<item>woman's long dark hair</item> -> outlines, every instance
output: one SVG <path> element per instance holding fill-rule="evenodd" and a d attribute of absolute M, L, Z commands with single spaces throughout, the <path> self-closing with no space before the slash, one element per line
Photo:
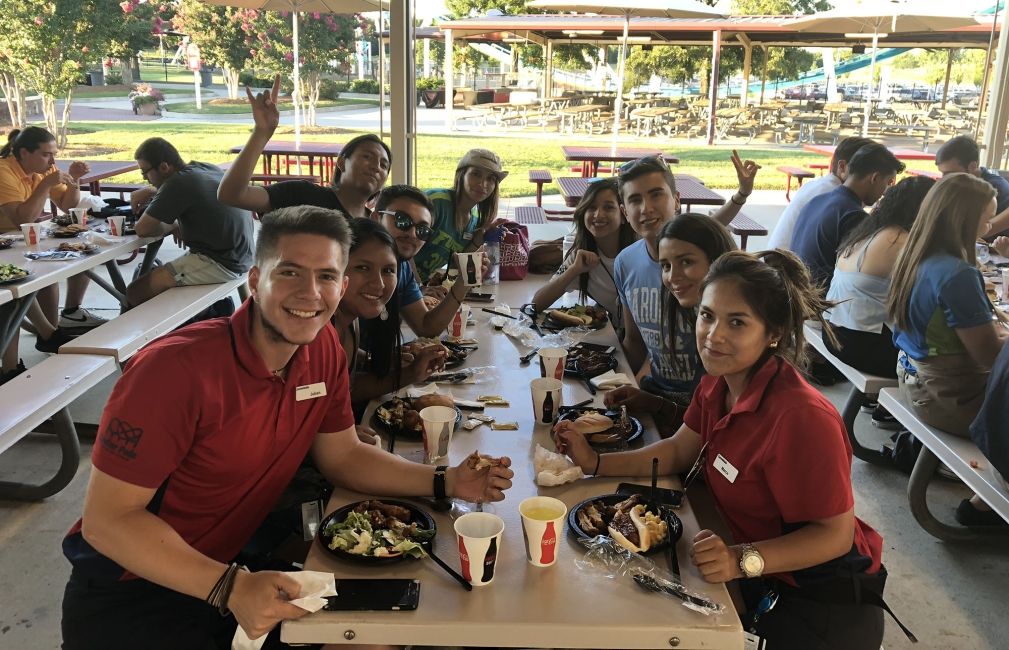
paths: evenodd
<path fill-rule="evenodd" d="M 706 255 L 709 264 L 713 264 L 719 257 L 728 252 L 738 250 L 735 241 L 726 228 L 710 217 L 696 213 L 682 213 L 666 223 L 660 232 L 658 242 L 667 239 L 677 239 L 697 246 Z M 691 332 L 696 321 L 696 307 L 683 308 L 668 290 L 663 290 L 660 312 L 660 325 L 662 352 L 671 359 L 674 365 L 679 365 L 677 358 L 675 328 L 681 311 L 684 311 L 684 321 L 691 325 Z M 676 368 L 681 374 L 687 371 L 683 368 Z"/>
<path fill-rule="evenodd" d="M 886 227 L 895 226 L 909 232 L 916 218 L 924 198 L 935 183 L 933 179 L 922 176 L 910 176 L 889 188 L 869 215 L 855 226 L 842 241 L 838 249 L 838 256 L 848 256 L 856 244 L 868 240 Z"/>
<path fill-rule="evenodd" d="M 0 158 L 6 158 L 12 155 L 17 159 L 17 152 L 22 148 L 27 149 L 30 153 L 36 151 L 41 144 L 52 142 L 56 140 L 55 136 L 47 130 L 43 128 L 34 126 L 28 126 L 21 130 L 15 129 L 8 134 L 8 141 L 0 150 Z"/>
<path fill-rule="evenodd" d="M 395 385 L 399 386 L 400 372 L 401 326 L 400 322 L 398 288 L 385 306 L 387 317 L 384 321 L 381 317 L 366 320 L 361 323 L 361 332 L 367 332 L 366 350 L 370 353 L 371 361 L 369 372 L 381 377 L 392 373 L 395 378 Z M 363 245 L 373 240 L 385 245 L 391 250 L 398 261 L 394 239 L 385 227 L 379 222 L 368 219 L 354 218 L 349 220 L 353 239 L 350 251 L 350 257 Z"/>
<path fill-rule="evenodd" d="M 585 224 L 585 220 L 588 210 L 600 194 L 605 191 L 613 192 L 619 211 L 620 201 L 619 189 L 616 178 L 608 178 L 588 184 L 588 188 L 575 209 L 573 216 L 575 231 L 575 239 L 564 262 L 572 261 L 578 250 L 585 250 L 598 253 L 598 244 L 594 237 Z M 620 227 L 618 233 L 619 250 L 623 250 L 639 238 L 624 217 L 620 215 Z M 588 272 L 579 275 L 579 291 L 582 302 L 586 301 L 589 276 Z"/>

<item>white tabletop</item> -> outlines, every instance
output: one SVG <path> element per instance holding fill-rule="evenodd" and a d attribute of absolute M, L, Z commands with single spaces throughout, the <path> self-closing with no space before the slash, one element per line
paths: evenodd
<path fill-rule="evenodd" d="M 17 237 L 17 241 L 11 248 L 0 251 L 0 264 L 9 263 L 19 266 L 30 272 L 30 276 L 23 281 L 5 286 L 16 299 L 28 295 L 57 282 L 99 266 L 106 262 L 126 255 L 157 239 L 149 238 L 140 238 L 134 235 L 117 238 L 108 236 L 110 243 L 99 243 L 99 251 L 91 255 L 83 255 L 77 259 L 62 261 L 33 261 L 24 257 L 25 253 L 31 251 L 43 251 L 57 248 L 62 243 L 84 241 L 80 239 L 68 239 L 50 238 L 42 239 L 36 247 L 27 247 L 19 233 L 5 233 L 6 237 Z M 49 222 L 43 222 L 44 227 L 49 227 Z M 99 233 L 104 237 L 108 235 Z"/>
<path fill-rule="evenodd" d="M 689 610 L 674 599 L 642 591 L 629 577 L 610 579 L 574 565 L 585 551 L 565 530 L 557 564 L 549 568 L 534 568 L 526 562 L 518 505 L 526 497 L 539 494 L 558 497 L 571 507 L 588 498 L 615 492 L 621 478 L 592 478 L 557 487 L 541 488 L 534 483 L 533 454 L 537 444 L 553 449 L 548 426 L 534 424 L 529 383 L 540 374 L 538 363 L 520 366 L 517 357 L 529 349 L 488 325 L 491 315 L 476 309 L 467 337 L 479 339 L 480 349 L 472 353 L 464 367 L 493 366 L 479 383 L 450 386 L 454 396 L 471 399 L 484 394 L 499 394 L 510 402 L 509 408 L 487 408 L 485 412 L 502 421 L 518 422 L 518 431 L 494 431 L 485 425 L 472 431 L 458 430 L 451 441 L 449 463 L 456 464 L 473 451 L 510 456 L 515 477 L 504 501 L 493 505 L 493 511 L 505 520 L 505 530 L 497 562 L 498 569 L 493 584 L 466 592 L 431 560 L 407 561 L 380 568 L 352 564 L 333 557 L 316 542 L 309 553 L 305 569 L 331 571 L 339 578 L 420 578 L 422 585 L 419 609 L 411 612 L 320 612 L 283 625 L 282 638 L 287 643 L 342 643 L 470 646 L 585 648 L 742 648 L 742 629 L 724 586 L 706 584 L 689 560 L 689 541 L 700 530 L 688 501 L 678 512 L 685 529 L 677 548 L 685 586 L 725 605 L 725 613 L 708 617 Z M 457 570 L 460 564 L 450 517 L 442 513 L 434 513 L 438 528 L 435 552 Z M 500 297 L 514 308 L 527 300 L 546 276 L 531 276 L 529 280 L 501 284 Z M 573 404 L 589 396 L 583 384 L 566 378 L 562 403 Z M 369 496 L 337 488 L 326 511 Z M 422 455 L 421 444 L 399 440 L 395 452 L 418 461 Z M 615 334 L 609 326 L 586 339 L 615 344 Z M 658 439 L 651 422 L 646 420 L 646 441 Z M 666 568 L 663 552 L 652 556 L 660 568 Z M 662 478 L 659 485 L 676 486 L 676 478 Z M 622 480 L 647 484 L 648 477 L 633 477 Z M 372 403 L 364 418 L 368 425 L 376 403 Z M 630 371 L 618 352 L 621 372 Z M 603 392 L 598 393 L 594 404 L 602 405 Z"/>
<path fill-rule="evenodd" d="M 4 304 L 13 300 L 13 295 L 10 290 L 4 289 L 0 289 L 0 304 Z"/>

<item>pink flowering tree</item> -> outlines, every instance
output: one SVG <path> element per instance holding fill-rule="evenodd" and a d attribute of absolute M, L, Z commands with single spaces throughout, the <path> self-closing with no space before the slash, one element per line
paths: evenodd
<path fill-rule="evenodd" d="M 46 126 L 57 138 L 59 146 L 64 146 L 74 89 L 87 62 L 94 58 L 94 52 L 102 52 L 109 40 L 109 20 L 95 20 L 101 16 L 115 16 L 119 9 L 115 0 L 19 0 L 15 2 L 0 1 L 0 70 L 7 81 L 3 82 L 4 90 L 16 94 L 15 102 L 23 102 L 23 93 L 34 92 L 41 95 Z M 65 100 L 61 114 L 57 113 L 56 101 L 61 98 Z"/>
<path fill-rule="evenodd" d="M 140 73 L 138 51 L 158 45 L 158 34 L 168 30 L 175 12 L 175 4 L 169 0 L 116 0 L 118 11 L 108 18 L 111 30 L 107 54 L 120 59 L 123 63 L 123 83 L 129 84 L 140 80 Z"/>
<path fill-rule="evenodd" d="M 301 106 L 304 111 L 306 126 L 316 126 L 316 110 L 322 78 L 347 63 L 354 52 L 354 30 L 361 22 L 357 16 L 313 13 L 302 13 L 299 17 L 300 93 Z M 289 12 L 261 12 L 262 20 L 254 48 L 257 65 L 282 74 L 291 75 L 293 70 L 292 18 Z"/>
<path fill-rule="evenodd" d="M 205 63 L 221 67 L 230 100 L 239 98 L 239 78 L 241 71 L 247 67 L 252 55 L 258 30 L 259 11 L 209 5 L 201 0 L 182 0 L 173 22 L 176 30 L 188 34 L 199 47 Z"/>

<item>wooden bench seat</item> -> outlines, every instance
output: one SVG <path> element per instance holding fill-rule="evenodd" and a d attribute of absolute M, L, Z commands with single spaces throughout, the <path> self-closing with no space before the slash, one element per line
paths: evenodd
<path fill-rule="evenodd" d="M 39 500 L 54 495 L 67 486 L 75 476 L 80 463 L 80 448 L 78 436 L 68 410 L 69 404 L 117 370 L 112 356 L 82 355 L 52 356 L 5 384 L 0 394 L 0 453 L 5 451 L 53 416 L 58 441 L 62 452 L 59 468 L 53 477 L 43 483 L 34 484 L 0 481 L 0 499 Z"/>
<path fill-rule="evenodd" d="M 897 387 L 897 379 L 877 376 L 865 373 L 843 362 L 831 352 L 823 341 L 821 329 L 807 322 L 804 327 L 804 335 L 807 341 L 822 357 L 839 371 L 851 383 L 851 389 L 841 414 L 852 446 L 854 456 L 866 462 L 881 464 L 887 463 L 879 451 L 867 448 L 857 440 L 854 430 L 854 423 L 866 396 L 876 396 L 884 388 Z"/>
<path fill-rule="evenodd" d="M 990 531 L 983 527 L 965 527 L 949 525 L 938 521 L 929 510 L 926 499 L 927 488 L 941 462 L 980 497 L 987 504 L 1005 520 L 1009 522 L 1009 493 L 996 478 L 988 460 L 971 440 L 955 436 L 928 426 L 918 418 L 896 388 L 883 388 L 879 394 L 879 402 L 885 408 L 923 444 L 912 472 L 908 487 L 908 497 L 912 515 L 929 534 L 946 541 L 965 541 L 979 539 L 984 532 L 1008 532 L 1007 527 L 991 527 Z"/>
<path fill-rule="evenodd" d="M 536 204 L 538 207 L 542 207 L 542 195 L 543 185 L 553 181 L 552 176 L 549 170 L 539 169 L 531 169 L 528 173 L 529 182 L 536 184 Z"/>
<path fill-rule="evenodd" d="M 517 223 L 526 225 L 547 224 L 547 216 L 545 211 L 539 206 L 519 206 L 515 208 L 514 219 Z"/>
<path fill-rule="evenodd" d="M 790 202 L 790 191 L 793 176 L 797 179 L 798 183 L 797 187 L 801 187 L 803 180 L 812 178 L 816 175 L 810 170 L 805 168 L 785 165 L 781 165 L 776 168 L 779 172 L 785 173 L 787 177 L 786 196 L 786 200 Z"/>
<path fill-rule="evenodd" d="M 120 200 L 129 200 L 127 195 L 137 190 L 149 186 L 146 184 L 101 183 L 101 193 L 117 193 Z M 81 186 L 82 191 L 90 191 L 90 186 Z"/>
<path fill-rule="evenodd" d="M 264 185 L 269 185 L 275 182 L 298 180 L 308 181 L 317 184 L 321 184 L 321 176 L 313 174 L 274 174 L 254 173 L 250 179 L 252 183 L 260 183 Z"/>
<path fill-rule="evenodd" d="M 729 231 L 740 237 L 740 246 L 741 250 L 746 250 L 747 242 L 749 236 L 764 236 L 769 233 L 761 224 L 748 217 L 742 213 L 737 213 L 728 226 Z"/>
<path fill-rule="evenodd" d="M 823 163 L 812 163 L 807 165 L 809 169 L 818 171 L 820 177 L 822 176 L 825 170 L 829 169 L 829 164 Z"/>
<path fill-rule="evenodd" d="M 85 333 L 60 347 L 59 354 L 92 354 L 112 356 L 121 365 L 143 346 L 157 338 L 168 333 L 215 302 L 229 295 L 245 282 L 245 276 L 230 282 L 221 284 L 175 287 L 161 294 L 106 323 Z"/>

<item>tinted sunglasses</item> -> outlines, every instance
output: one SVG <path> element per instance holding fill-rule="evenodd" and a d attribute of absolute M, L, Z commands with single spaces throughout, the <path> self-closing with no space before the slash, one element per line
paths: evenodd
<path fill-rule="evenodd" d="M 644 164 L 651 165 L 657 164 L 668 171 L 670 168 L 662 156 L 654 155 L 650 155 L 634 160 L 629 161 L 624 163 L 618 167 L 618 173 L 623 174 L 633 170 L 636 166 Z"/>
<path fill-rule="evenodd" d="M 388 215 L 393 217 L 396 228 L 402 231 L 407 231 L 412 228 L 415 229 L 415 234 L 417 238 L 423 241 L 428 241 L 434 233 L 433 229 L 426 223 L 418 222 L 414 222 L 408 213 L 401 211 L 378 210 L 378 214 Z"/>

